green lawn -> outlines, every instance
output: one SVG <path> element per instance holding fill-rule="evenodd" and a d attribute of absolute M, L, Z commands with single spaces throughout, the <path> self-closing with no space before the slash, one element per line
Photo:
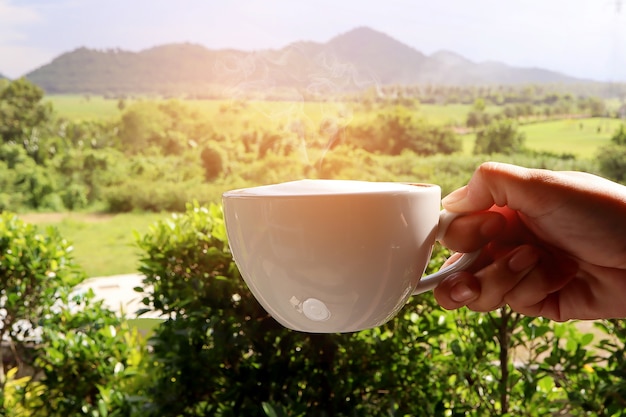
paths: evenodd
<path fill-rule="evenodd" d="M 166 218 L 168 214 L 140 213 L 132 213 L 112 215 L 106 215 L 79 213 L 51 214 L 38 213 L 21 215 L 24 221 L 36 223 L 43 233 L 46 226 L 54 226 L 59 230 L 62 236 L 72 242 L 76 261 L 81 265 L 89 277 L 106 276 L 120 274 L 137 272 L 139 251 L 134 242 L 133 229 L 141 234 L 146 233 L 151 225 L 159 219 Z"/>
<path fill-rule="evenodd" d="M 464 126 L 466 121 L 467 115 L 472 107 L 471 105 L 455 104 L 442 105 L 424 104 L 420 104 L 417 113 L 429 122 L 438 125 L 445 125 Z"/>
<path fill-rule="evenodd" d="M 589 118 L 587 119 L 571 119 L 523 125 L 520 129 L 526 134 L 526 143 L 529 149 L 541 151 L 549 151 L 559 153 L 570 153 L 581 158 L 593 158 L 599 147 L 609 143 L 611 137 L 623 122 L 617 119 L 599 118 Z"/>
<path fill-rule="evenodd" d="M 609 143 L 612 136 L 624 121 L 606 118 L 588 118 L 584 119 L 568 119 L 526 124 L 519 126 L 520 131 L 526 134 L 526 147 L 533 150 L 551 152 L 558 154 L 572 154 L 581 159 L 594 159 L 599 147 Z M 463 153 L 468 155 L 472 153 L 475 140 L 475 134 L 471 133 L 462 136 L 463 148 Z"/>
<path fill-rule="evenodd" d="M 335 117 L 341 113 L 343 120 L 349 120 L 354 116 L 359 117 L 356 105 L 349 103 L 329 102 L 293 102 L 251 101 L 239 110 L 239 117 L 276 121 L 283 119 L 305 117 L 317 123 L 325 117 Z M 100 96 L 74 95 L 47 95 L 44 100 L 50 102 L 58 115 L 71 119 L 94 119 L 116 117 L 121 113 L 118 99 L 108 99 Z M 444 125 L 464 125 L 467 114 L 471 110 L 471 105 L 456 104 L 444 105 L 420 104 L 415 111 L 420 116 L 435 124 Z M 213 116 L 219 114 L 222 109 L 233 105 L 230 100 L 189 100 L 185 102 L 197 108 L 200 112 Z M 133 99 L 124 99 L 126 105 L 132 104 Z M 219 116 L 224 118 L 224 113 Z"/>
<path fill-rule="evenodd" d="M 52 103 L 54 109 L 57 115 L 73 120 L 80 119 L 106 119 L 119 116 L 121 112 L 118 107 L 118 99 L 106 99 L 100 96 L 62 95 L 49 95 L 44 97 L 44 101 Z"/>

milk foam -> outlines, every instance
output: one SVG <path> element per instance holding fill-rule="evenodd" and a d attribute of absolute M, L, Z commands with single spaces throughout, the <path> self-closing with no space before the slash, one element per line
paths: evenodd
<path fill-rule="evenodd" d="M 266 196 L 320 195 L 341 194 L 376 193 L 384 193 L 415 192 L 418 188 L 424 188 L 402 183 L 388 182 L 374 182 L 350 180 L 306 179 L 276 184 L 231 191 L 226 193 L 227 195 Z"/>

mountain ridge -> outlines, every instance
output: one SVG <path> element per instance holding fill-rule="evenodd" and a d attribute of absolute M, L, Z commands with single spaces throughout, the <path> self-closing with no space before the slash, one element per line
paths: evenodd
<path fill-rule="evenodd" d="M 310 41 L 296 41 L 282 48 L 251 51 L 232 49 L 210 49 L 196 43 L 178 43 L 159 45 L 137 52 L 116 49 L 98 50 L 81 47 L 60 55 L 50 62 L 26 74 L 26 78 L 37 84 L 50 94 L 109 94 L 157 93 L 162 94 L 221 94 L 234 90 L 240 92 L 281 90 L 296 88 L 314 92 L 355 90 L 374 85 L 416 85 L 420 84 L 465 85 L 545 83 L 571 83 L 588 81 L 545 69 L 515 67 L 496 61 L 474 62 L 454 52 L 444 50 L 428 55 L 381 32 L 362 26 L 340 34 L 323 43 Z"/>

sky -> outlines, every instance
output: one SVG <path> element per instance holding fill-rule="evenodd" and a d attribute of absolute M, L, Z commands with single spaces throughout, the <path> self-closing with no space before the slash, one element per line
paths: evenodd
<path fill-rule="evenodd" d="M 360 26 L 366 26 L 382 32 L 428 55 L 440 50 L 453 51 L 475 62 L 497 61 L 514 66 L 544 68 L 577 77 L 610 82 L 626 82 L 626 0 L 310 0 L 0 0 L 0 73 L 14 79 L 50 62 L 61 54 L 81 47 L 138 51 L 162 44 L 188 42 L 214 49 L 234 48 L 243 50 L 278 49 L 300 40 L 324 43 L 338 35 Z"/>

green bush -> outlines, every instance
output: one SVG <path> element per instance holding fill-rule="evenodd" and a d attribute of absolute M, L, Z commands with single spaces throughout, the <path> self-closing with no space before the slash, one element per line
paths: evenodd
<path fill-rule="evenodd" d="M 523 150 L 525 139 L 525 134 L 518 131 L 517 124 L 511 119 L 495 120 L 485 128 L 477 132 L 474 150 L 474 154 L 493 154 L 497 153 L 510 155 Z"/>
<path fill-rule="evenodd" d="M 203 167 L 204 167 L 204 176 L 207 181 L 211 181 L 217 178 L 221 174 L 222 174 L 224 162 L 223 161 L 223 156 L 219 150 L 212 146 L 208 145 L 203 148 L 200 155 Z"/>
<path fill-rule="evenodd" d="M 378 112 L 374 120 L 365 123 L 350 125 L 345 129 L 344 142 L 372 153 L 380 153 L 388 155 L 398 155 L 405 150 L 410 150 L 421 156 L 433 155 L 438 153 L 449 154 L 460 151 L 462 147 L 461 141 L 451 129 L 429 124 L 423 120 L 417 119 L 411 110 L 399 105 L 388 110 Z"/>
<path fill-rule="evenodd" d="M 211 137 L 213 133 L 212 129 L 206 120 L 202 118 L 197 109 L 185 102 L 177 100 L 168 100 L 166 101 L 140 101 L 125 108 L 119 124 L 119 132 L 120 146 L 126 153 L 133 154 L 145 153 L 147 149 L 152 148 L 157 149 L 167 155 L 180 155 L 186 150 L 198 145 L 204 145 Z"/>
<path fill-rule="evenodd" d="M 194 189 L 192 185 L 188 184 L 163 183 L 157 186 L 152 182 L 140 179 L 129 179 L 125 182 L 115 187 L 107 187 L 103 193 L 108 211 L 118 213 L 122 212 L 141 211 L 158 212 L 163 211 L 184 212 L 186 202 L 192 200 Z"/>
<path fill-rule="evenodd" d="M 103 307 L 102 302 L 95 302 L 93 292 L 77 293 L 72 288 L 84 278 L 84 274 L 73 261 L 71 244 L 61 237 L 56 229 L 51 228 L 43 235 L 32 225 L 24 223 L 12 213 L 0 213 L 0 308 L 1 313 L 0 336 L 9 347 L 12 357 L 0 359 L 0 415 L 15 416 L 84 416 L 98 417 L 131 415 L 141 392 L 141 362 L 144 352 L 144 344 L 133 330 L 113 312 Z M 4 364 L 11 364 L 16 367 L 8 371 Z"/>
<path fill-rule="evenodd" d="M 621 125 L 619 131 L 618 129 L 611 139 L 611 144 L 601 147 L 598 153 L 597 158 L 602 174 L 616 181 L 626 184 L 626 125 Z"/>
<path fill-rule="evenodd" d="M 626 146 L 614 144 L 603 146 L 598 152 L 597 159 L 602 175 L 615 181 L 626 184 Z"/>
<path fill-rule="evenodd" d="M 53 229 L 49 229 L 47 234 L 41 235 L 34 226 L 23 222 L 15 215 L 8 212 L 0 213 L 0 309 L 3 313 L 0 325 L 0 340 L 8 340 L 9 344 L 23 346 L 38 340 L 37 330 L 41 321 L 51 314 L 55 302 L 63 290 L 76 284 L 83 279 L 82 273 L 71 257 L 72 246 Z M 5 373 L 3 362 L 0 360 L 0 384 Z"/>
<path fill-rule="evenodd" d="M 76 183 L 72 183 L 65 189 L 61 196 L 63 203 L 64 207 L 70 210 L 75 210 L 85 208 L 88 204 L 88 190 L 86 186 L 82 184 Z"/>
<path fill-rule="evenodd" d="M 140 409 L 144 368 L 142 362 L 145 352 L 145 343 L 138 334 L 136 329 L 131 329 L 128 324 L 102 305 L 102 301 L 95 301 L 93 292 L 81 293 L 67 293 L 58 297 L 54 313 L 41 321 L 42 339 L 36 350 L 35 366 L 37 378 L 23 383 L 22 404 L 31 416 L 85 416 L 96 417 L 131 416 Z"/>
<path fill-rule="evenodd" d="M 146 211 L 157 212 L 165 211 L 184 212 L 186 203 L 195 199 L 204 202 L 208 201 L 206 190 L 212 185 L 204 182 L 204 175 L 199 153 L 188 152 L 184 155 L 174 156 L 158 155 L 141 155 L 130 157 L 115 165 L 115 173 L 110 173 L 106 184 L 100 185 L 99 192 L 104 204 L 110 212 Z"/>

